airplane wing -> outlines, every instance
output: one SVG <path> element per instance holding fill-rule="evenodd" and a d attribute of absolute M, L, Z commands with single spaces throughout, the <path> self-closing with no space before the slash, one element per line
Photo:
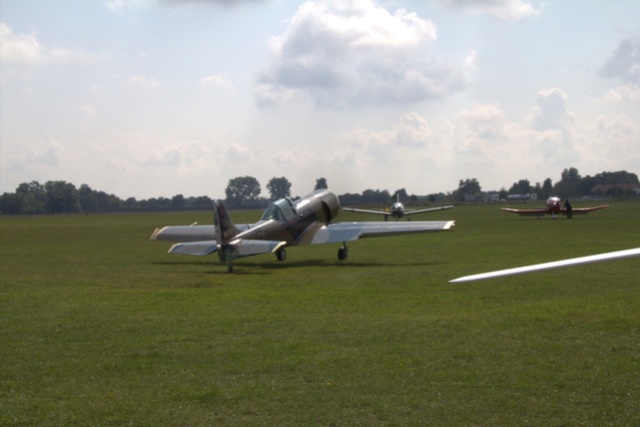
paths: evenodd
<path fill-rule="evenodd" d="M 386 216 L 390 216 L 392 213 L 389 211 L 372 210 L 362 209 L 352 208 L 342 207 L 341 209 L 345 211 L 361 213 L 376 214 Z"/>
<path fill-rule="evenodd" d="M 455 223 L 454 221 L 412 221 L 408 222 L 346 222 L 324 225 L 316 229 L 310 230 L 296 244 L 300 245 L 305 244 L 320 244 L 353 241 L 363 238 L 370 237 L 378 237 L 412 233 L 433 232 L 451 230 Z"/>
<path fill-rule="evenodd" d="M 218 249 L 217 241 L 213 240 L 207 241 L 195 241 L 183 243 L 179 243 L 175 244 L 169 249 L 168 253 L 174 254 L 191 255 L 203 256 L 211 254 L 217 251 Z"/>
<path fill-rule="evenodd" d="M 448 206 L 444 206 L 432 208 L 420 209 L 404 211 L 404 216 L 420 213 L 430 212 L 443 210 L 450 209 L 454 207 L 453 205 L 446 205 Z"/>
<path fill-rule="evenodd" d="M 525 273 L 563 267 L 575 265 L 619 259 L 636 256 L 640 256 L 640 248 L 639 248 L 606 253 L 551 262 L 491 272 L 461 277 L 450 281 L 450 283 L 457 283 L 491 278 Z"/>
<path fill-rule="evenodd" d="M 248 240 L 250 239 L 237 239 L 228 244 L 225 249 L 227 256 L 241 257 L 272 252 L 276 251 L 286 244 L 286 241 Z M 205 256 L 216 252 L 219 248 L 216 240 L 210 240 L 206 241 L 194 241 L 174 244 L 167 253 L 186 255 Z"/>
<path fill-rule="evenodd" d="M 518 214 L 522 216 L 541 216 L 547 213 L 546 209 L 544 208 L 522 209 L 506 208 L 502 207 L 501 210 L 512 213 Z"/>
<path fill-rule="evenodd" d="M 607 205 L 601 205 L 592 207 L 582 208 L 573 208 L 572 211 L 573 214 L 584 214 L 597 210 L 607 208 L 609 207 L 608 203 Z M 566 214 L 567 210 L 563 208 L 560 212 L 563 214 Z"/>
<path fill-rule="evenodd" d="M 170 241 L 181 242 L 191 242 L 210 241 L 216 239 L 216 230 L 215 225 L 191 225 L 189 226 L 166 226 L 162 228 L 157 228 L 151 235 L 150 240 Z M 236 224 L 236 226 L 240 231 L 244 231 L 250 228 L 249 224 Z"/>

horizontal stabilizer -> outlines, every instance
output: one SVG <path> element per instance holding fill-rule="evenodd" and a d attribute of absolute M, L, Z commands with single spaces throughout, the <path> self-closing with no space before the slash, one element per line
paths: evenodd
<path fill-rule="evenodd" d="M 175 244 L 169 249 L 168 253 L 175 254 L 192 255 L 203 256 L 211 254 L 215 252 L 218 248 L 217 241 L 213 240 L 203 241 L 180 243 Z"/>
<path fill-rule="evenodd" d="M 286 241 L 249 240 L 242 239 L 238 239 L 231 242 L 224 248 L 226 256 L 231 256 L 235 258 L 274 252 L 286 245 Z"/>
<path fill-rule="evenodd" d="M 166 226 L 162 228 L 157 228 L 150 237 L 150 240 L 170 241 L 179 242 L 191 242 L 211 240 L 216 239 L 216 230 L 214 225 L 191 225 L 189 226 Z M 241 231 L 249 229 L 249 224 L 237 224 L 236 228 Z"/>

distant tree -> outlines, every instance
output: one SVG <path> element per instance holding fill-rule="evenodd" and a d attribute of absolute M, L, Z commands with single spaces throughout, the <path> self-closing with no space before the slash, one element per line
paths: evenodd
<path fill-rule="evenodd" d="M 609 172 L 603 172 L 594 176 L 600 180 L 599 184 L 611 185 L 620 184 L 638 184 L 639 182 L 638 176 L 634 173 L 630 173 L 626 171 L 622 170 L 623 171 Z"/>
<path fill-rule="evenodd" d="M 212 200 L 210 197 L 206 196 L 200 196 L 195 198 L 193 202 L 193 206 L 196 208 L 203 209 L 211 208 L 213 204 Z"/>
<path fill-rule="evenodd" d="M 526 194 L 531 192 L 531 185 L 528 179 L 522 179 L 517 182 L 513 184 L 509 190 L 509 194 Z"/>
<path fill-rule="evenodd" d="M 554 185 L 554 191 L 559 197 L 563 198 L 567 198 L 571 196 L 578 195 L 578 186 L 580 182 L 581 178 L 579 173 L 577 169 L 573 167 L 563 170 L 561 176 L 561 180 Z"/>
<path fill-rule="evenodd" d="M 253 201 L 257 198 L 261 191 L 260 184 L 256 178 L 249 176 L 242 177 L 237 177 L 229 180 L 227 188 L 225 190 L 227 201 L 231 204 L 236 206 L 245 204 L 248 201 Z"/>
<path fill-rule="evenodd" d="M 471 179 L 461 180 L 460 179 L 458 189 L 453 192 L 453 195 L 456 200 L 463 201 L 466 195 L 471 195 L 481 193 L 481 187 L 476 177 Z"/>
<path fill-rule="evenodd" d="M 561 176 L 561 180 L 564 181 L 576 184 L 580 181 L 581 177 L 578 170 L 573 167 L 568 168 L 570 169 L 564 169 L 562 172 Z"/>
<path fill-rule="evenodd" d="M 391 198 L 390 193 L 386 190 L 381 190 L 383 191 L 378 190 L 366 189 L 362 194 L 361 203 L 368 204 L 388 203 Z"/>
<path fill-rule="evenodd" d="M 541 190 L 541 194 L 538 195 L 542 197 L 543 198 L 547 198 L 551 196 L 553 191 L 553 184 L 551 178 L 547 178 L 543 183 Z"/>
<path fill-rule="evenodd" d="M 36 181 L 33 181 L 29 183 L 23 183 L 18 186 L 16 190 L 16 194 L 19 205 L 19 210 L 21 214 L 40 214 L 45 212 L 46 195 L 46 191 L 45 187 Z"/>
<path fill-rule="evenodd" d="M 96 192 L 87 184 L 82 184 L 78 191 L 80 200 L 80 204 L 82 212 L 91 212 L 96 210 L 97 205 L 96 196 Z"/>
<path fill-rule="evenodd" d="M 316 179 L 316 184 L 314 190 L 323 189 L 328 189 L 327 179 L 326 181 L 326 179 L 321 177 L 321 178 Z"/>
<path fill-rule="evenodd" d="M 402 188 L 395 191 L 392 196 L 392 200 L 394 203 L 398 195 L 400 196 L 400 200 L 402 201 L 404 200 L 406 201 L 409 197 L 407 192 L 405 188 Z"/>
<path fill-rule="evenodd" d="M 123 203 L 123 208 L 128 211 L 133 211 L 138 209 L 138 201 L 133 197 L 128 197 Z"/>
<path fill-rule="evenodd" d="M 8 193 L 4 192 L 0 197 L 0 214 L 6 214 L 17 215 L 22 213 L 22 201 L 19 196 L 15 193 Z"/>
<path fill-rule="evenodd" d="M 46 194 L 45 211 L 48 213 L 72 213 L 81 211 L 80 200 L 79 194 L 77 189 L 73 184 L 62 181 L 47 181 L 44 186 L 46 190 Z"/>
<path fill-rule="evenodd" d="M 273 200 L 291 196 L 290 190 L 291 184 L 285 177 L 278 178 L 274 177 L 267 183 L 267 188 L 270 194 L 270 198 Z"/>
<path fill-rule="evenodd" d="M 171 203 L 172 209 L 180 210 L 185 208 L 184 207 L 186 206 L 186 202 L 183 194 L 177 194 L 172 197 Z"/>
<path fill-rule="evenodd" d="M 532 188 L 532 193 L 534 193 L 539 197 L 537 198 L 542 198 L 542 187 L 540 183 L 541 182 L 536 182 L 536 183 L 533 189 Z"/>
<path fill-rule="evenodd" d="M 503 187 L 498 191 L 499 199 L 504 200 L 506 200 L 508 195 L 508 191 Z"/>
<path fill-rule="evenodd" d="M 608 172 L 604 172 L 597 174 L 593 177 L 588 175 L 581 179 L 578 185 L 578 192 L 582 195 L 590 194 L 593 188 L 598 185 L 609 185 L 632 184 L 638 184 L 638 176 L 635 174 L 624 171 Z"/>

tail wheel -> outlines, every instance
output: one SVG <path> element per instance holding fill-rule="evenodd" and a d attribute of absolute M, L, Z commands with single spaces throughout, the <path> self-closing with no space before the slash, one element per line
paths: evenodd
<path fill-rule="evenodd" d="M 286 251 L 285 249 L 278 249 L 280 250 L 276 251 L 276 256 L 278 261 L 285 261 L 287 256 Z"/>

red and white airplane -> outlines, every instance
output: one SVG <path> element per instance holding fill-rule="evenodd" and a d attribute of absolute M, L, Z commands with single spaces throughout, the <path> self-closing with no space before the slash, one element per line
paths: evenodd
<path fill-rule="evenodd" d="M 520 209 L 508 208 L 500 208 L 504 211 L 518 214 L 522 216 L 537 216 L 538 218 L 546 214 L 550 214 L 555 219 L 558 214 L 561 214 L 567 216 L 569 210 L 562 205 L 562 200 L 558 197 L 549 197 L 546 202 L 547 204 L 545 208 Z M 572 208 L 569 214 L 585 214 L 595 210 L 597 210 L 609 207 L 608 203 L 607 205 L 602 205 L 584 208 Z"/>

